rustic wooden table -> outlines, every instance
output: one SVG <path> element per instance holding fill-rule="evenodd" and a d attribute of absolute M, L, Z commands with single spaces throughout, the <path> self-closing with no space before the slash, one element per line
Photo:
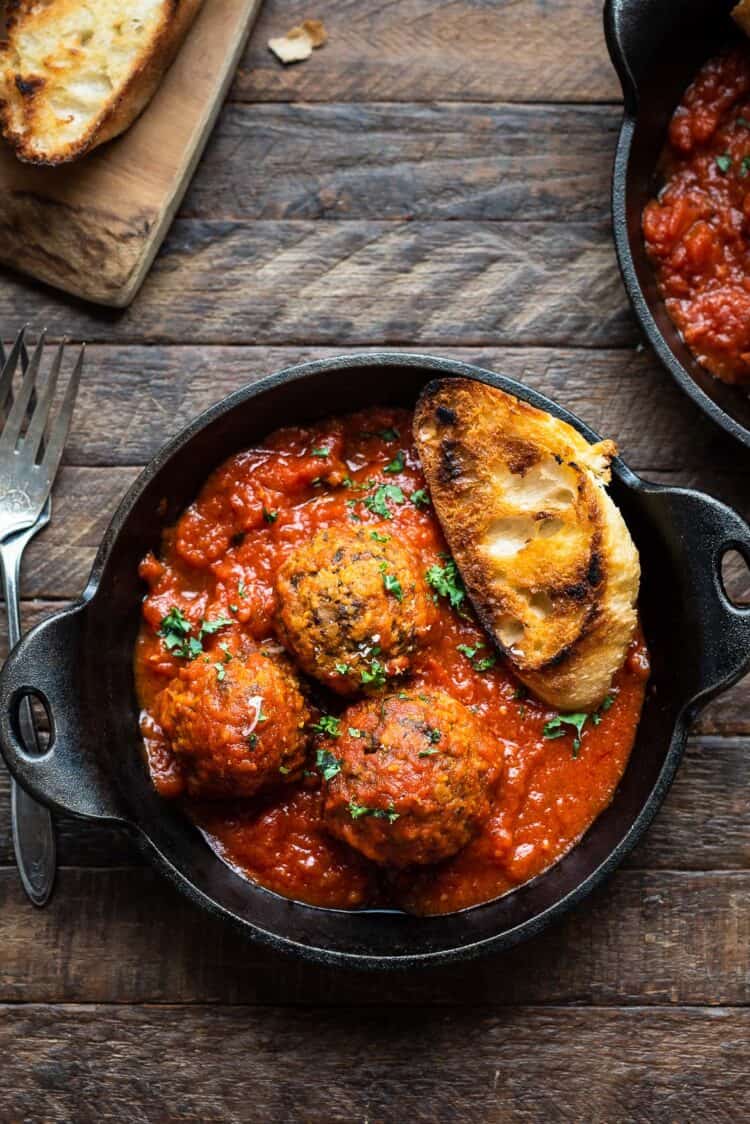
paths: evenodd
<path fill-rule="evenodd" d="M 53 526 L 29 549 L 23 587 L 26 626 L 80 593 L 104 528 L 128 484 L 165 439 L 205 407 L 244 383 L 302 358 L 385 345 L 465 357 L 538 386 L 619 442 L 631 465 L 652 479 L 697 485 L 748 512 L 748 459 L 700 416 L 641 347 L 618 276 L 608 227 L 608 179 L 620 114 L 619 91 L 602 42 L 600 0 L 317 0 L 267 0 L 212 142 L 152 275 L 129 312 L 103 313 L 6 274 L 0 287 L 0 326 L 7 337 L 26 319 L 91 340 L 88 368 L 56 498 Z M 742 685 L 711 706 L 698 723 L 674 789 L 647 838 L 611 883 L 542 937 L 506 955 L 439 971 L 383 977 L 325 970 L 253 948 L 182 900 L 116 832 L 59 818 L 60 876 L 51 906 L 36 912 L 24 899 L 13 864 L 6 779 L 0 782 L 1 1121 L 624 1121 L 736 1121 L 746 1116 L 750 985 L 750 708 Z M 331 43 L 301 67 L 281 69 L 264 44 L 298 19 L 324 17 Z"/>

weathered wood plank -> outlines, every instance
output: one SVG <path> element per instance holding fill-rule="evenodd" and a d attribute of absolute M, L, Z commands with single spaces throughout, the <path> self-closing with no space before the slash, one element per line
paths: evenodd
<path fill-rule="evenodd" d="M 357 1008 L 300 1010 L 235 1008 L 8 1007 L 2 1010 L 0 1032 L 7 1088 L 3 1102 L 9 1119 L 89 1124 L 106 1122 L 220 1124 L 303 1122 L 310 1124 L 417 1121 L 421 1124 L 488 1124 L 589 1121 L 648 1121 L 652 1124 L 699 1120 L 725 1124 L 745 1118 L 750 1012 L 736 1009 L 612 1010 L 513 1008 L 503 1011 L 447 1011 L 418 1007 L 395 1016 L 391 1006 L 363 1010 Z"/>
<path fill-rule="evenodd" d="M 141 464 L 155 455 L 164 442 L 220 398 L 281 368 L 342 353 L 345 349 L 310 347 L 284 348 L 248 347 L 115 346 L 97 345 L 89 349 L 86 370 L 66 452 L 66 463 L 85 466 Z M 734 445 L 680 394 L 650 351 L 525 348 L 487 348 L 439 348 L 440 355 L 472 363 L 515 377 L 565 405 L 598 431 L 616 439 L 626 460 L 646 472 L 682 468 L 689 448 L 691 464 L 696 474 L 703 468 L 748 471 L 750 464 L 738 459 Z"/>
<path fill-rule="evenodd" d="M 609 214 L 609 184 L 613 151 L 622 112 L 615 106 L 583 106 L 450 104 L 406 105 L 392 104 L 274 105 L 227 105 L 180 212 L 183 217 L 222 219 L 348 219 L 605 220 Z"/>
<path fill-rule="evenodd" d="M 51 305 L 47 291 L 23 281 L 0 288 L 0 321 L 7 331 L 26 321 L 46 323 L 52 333 L 100 341 L 293 343 L 354 346 L 379 343 L 447 346 L 465 344 L 621 347 L 639 342 L 619 276 L 608 225 L 573 222 L 554 223 L 434 222 L 201 221 L 176 221 L 149 277 L 131 308 L 119 314 L 62 299 Z"/>
<path fill-rule="evenodd" d="M 251 101 L 424 101 L 437 99 L 499 101 L 579 101 L 620 100 L 619 86 L 607 56 L 602 30 L 601 5 L 597 0 L 548 0 L 532 3 L 498 3 L 494 0 L 458 0 L 439 5 L 426 0 L 379 0 L 364 5 L 357 0 L 318 0 L 313 9 L 306 0 L 266 0 L 230 96 Z M 282 33 L 312 13 L 325 20 L 331 42 L 301 66 L 282 67 L 267 50 L 268 38 Z"/>
<path fill-rule="evenodd" d="M 750 869 L 750 835 L 747 830 L 750 813 L 750 741 L 746 738 L 721 738 L 709 735 L 696 735 L 691 741 L 676 779 L 665 804 L 645 838 L 626 862 L 630 869 L 703 870 L 727 870 Z M 142 854 L 128 834 L 108 826 L 57 814 L 58 856 L 60 865 L 92 868 L 143 865 Z M 0 769 L 0 867 L 14 864 L 10 827 L 9 780 Z"/>
<path fill-rule="evenodd" d="M 416 1003 L 456 1005 L 577 1002 L 598 1005 L 640 1004 L 747 1005 L 750 999 L 746 951 L 750 937 L 750 873 L 621 872 L 567 918 L 537 938 L 504 954 L 463 965 L 386 977 L 307 964 L 256 946 L 191 905 L 150 869 L 61 870 L 55 896 L 45 911 L 34 911 L 24 897 L 14 870 L 0 870 L 0 932 L 3 954 L 0 970 L 0 1000 L 19 1002 L 207 1002 L 269 1004 Z"/>

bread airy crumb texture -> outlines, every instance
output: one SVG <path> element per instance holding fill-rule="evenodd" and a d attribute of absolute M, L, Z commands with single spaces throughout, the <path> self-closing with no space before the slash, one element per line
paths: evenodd
<path fill-rule="evenodd" d="M 194 0 L 108 0 L 11 0 L 8 6 L 7 39 L 0 50 L 0 127 L 21 160 L 38 164 L 58 164 L 74 160 L 125 130 L 146 106 L 177 51 L 203 0 Z"/>
<path fill-rule="evenodd" d="M 742 0 L 733 8 L 731 13 L 732 17 L 745 33 L 750 36 L 750 0 Z"/>
<path fill-rule="evenodd" d="M 591 711 L 604 700 L 616 670 L 623 664 L 637 625 L 636 606 L 640 574 L 639 557 L 621 514 L 605 490 L 610 478 L 609 463 L 617 448 L 610 440 L 590 445 L 572 426 L 506 393 L 477 381 L 452 378 L 433 382 L 422 392 L 415 416 L 415 438 L 436 511 L 479 618 L 514 665 L 520 678 L 544 701 L 563 711 Z"/>

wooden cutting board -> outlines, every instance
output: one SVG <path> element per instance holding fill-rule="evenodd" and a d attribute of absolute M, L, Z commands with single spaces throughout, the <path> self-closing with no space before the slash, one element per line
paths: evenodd
<path fill-rule="evenodd" d="M 127 132 L 75 164 L 57 168 L 37 168 L 21 164 L 0 141 L 0 262 L 89 301 L 116 307 L 129 305 L 147 273 L 195 169 L 231 81 L 261 0 L 206 0 L 175 61 L 147 109 Z"/>

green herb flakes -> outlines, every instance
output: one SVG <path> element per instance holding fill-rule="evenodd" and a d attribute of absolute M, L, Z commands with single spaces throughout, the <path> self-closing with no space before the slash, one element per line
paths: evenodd
<path fill-rule="evenodd" d="M 319 749 L 316 754 L 316 767 L 321 774 L 324 781 L 329 781 L 339 773 L 341 769 L 341 761 L 332 754 L 329 750 L 323 749 Z"/>
<path fill-rule="evenodd" d="M 368 510 L 386 520 L 391 520 L 393 515 L 388 503 L 391 502 L 400 505 L 405 502 L 404 493 L 398 485 L 386 484 L 378 487 L 372 495 L 366 497 L 363 501 L 365 506 Z"/>
<path fill-rule="evenodd" d="M 311 726 L 312 731 L 321 735 L 335 738 L 339 736 L 340 732 L 340 719 L 330 715 L 323 715 L 316 723 Z"/>
<path fill-rule="evenodd" d="M 460 610 L 467 594 L 454 560 L 448 559 L 443 566 L 436 564 L 429 568 L 425 575 L 428 584 L 435 590 L 438 595 L 446 598 L 453 609 Z"/>
<path fill-rule="evenodd" d="M 402 472 L 405 466 L 405 456 L 403 451 L 399 451 L 391 462 L 385 467 L 384 472 L 391 474 L 397 474 Z"/>

